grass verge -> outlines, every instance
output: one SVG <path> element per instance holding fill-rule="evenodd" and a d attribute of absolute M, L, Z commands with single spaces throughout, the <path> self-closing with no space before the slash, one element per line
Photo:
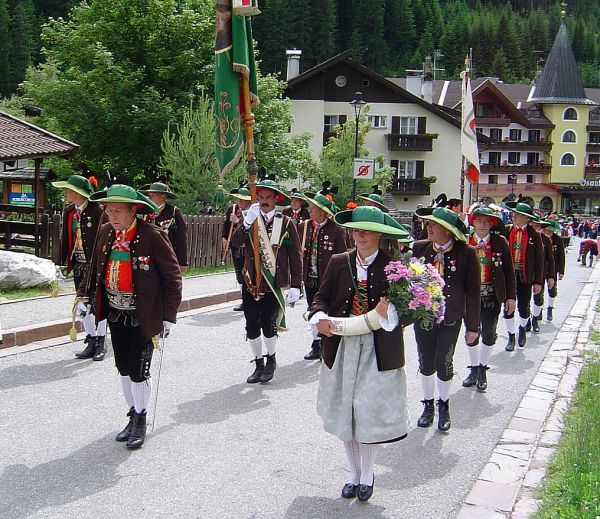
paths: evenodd
<path fill-rule="evenodd" d="M 228 264 L 212 267 L 203 267 L 191 268 L 182 274 L 184 277 L 209 274 L 218 273 L 229 272 L 234 270 L 233 264 Z"/>
<path fill-rule="evenodd" d="M 548 474 L 538 496 L 541 500 L 539 509 L 533 519 L 597 519 L 600 515 L 600 357 L 597 352 L 587 354 L 585 366 L 581 372 L 576 389 L 569 409 L 565 416 L 565 428 L 556 452 L 548 468 Z M 593 330 L 590 339 L 597 343 L 600 342 L 600 332 Z"/>

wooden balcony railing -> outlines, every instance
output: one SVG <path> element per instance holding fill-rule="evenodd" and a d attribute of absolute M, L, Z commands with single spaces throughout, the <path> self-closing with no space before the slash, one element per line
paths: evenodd
<path fill-rule="evenodd" d="M 534 165 L 520 164 L 481 164 L 481 173 L 488 174 L 503 174 L 512 173 L 535 174 L 549 174 L 551 171 L 551 166 L 543 164 Z"/>
<path fill-rule="evenodd" d="M 404 179 L 395 177 L 392 182 L 391 193 L 398 195 L 430 195 L 430 184 L 422 179 Z"/>
<path fill-rule="evenodd" d="M 488 150 L 495 151 L 523 150 L 540 151 L 551 151 L 552 147 L 552 142 L 520 141 L 491 141 Z"/>
<path fill-rule="evenodd" d="M 432 151 L 433 145 L 433 140 L 438 136 L 435 134 L 390 134 L 385 135 L 388 140 L 388 151 Z"/>

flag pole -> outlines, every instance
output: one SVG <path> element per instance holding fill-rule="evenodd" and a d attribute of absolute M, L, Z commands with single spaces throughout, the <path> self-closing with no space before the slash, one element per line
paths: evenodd
<path fill-rule="evenodd" d="M 241 73 L 241 81 L 244 110 L 242 117 L 244 126 L 247 160 L 247 169 L 251 199 L 253 203 L 257 201 L 256 179 L 257 173 L 257 167 L 255 158 L 254 139 L 253 130 L 255 121 L 254 116 L 251 110 L 251 98 L 250 93 L 249 78 L 247 74 Z M 260 252 L 258 230 L 258 226 L 255 222 L 252 226 L 254 248 L 253 246 L 254 261 L 255 279 L 253 290 L 255 298 L 258 298 L 261 278 Z"/>
<path fill-rule="evenodd" d="M 459 193 L 460 199 L 463 204 L 463 208 L 467 205 L 464 203 L 465 181 L 465 159 L 463 155 L 461 158 L 461 166 L 460 187 L 460 191 Z"/>

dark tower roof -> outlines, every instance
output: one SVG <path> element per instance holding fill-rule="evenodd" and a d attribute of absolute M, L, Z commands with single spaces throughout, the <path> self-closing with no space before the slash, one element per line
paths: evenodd
<path fill-rule="evenodd" d="M 569 40 L 567 29 L 564 21 L 562 21 L 543 71 L 537 82 L 536 88 L 531 101 L 539 103 L 595 105 L 593 101 L 587 98 L 577 68 L 576 61 Z"/>

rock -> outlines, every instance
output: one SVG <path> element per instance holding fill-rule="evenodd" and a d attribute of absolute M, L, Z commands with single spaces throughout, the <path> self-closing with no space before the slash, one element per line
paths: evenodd
<path fill-rule="evenodd" d="M 56 268 L 53 262 L 47 259 L 39 258 L 31 254 L 17 253 L 8 251 L 0 250 L 0 290 L 27 288 L 42 286 L 47 286 L 56 279 Z"/>

